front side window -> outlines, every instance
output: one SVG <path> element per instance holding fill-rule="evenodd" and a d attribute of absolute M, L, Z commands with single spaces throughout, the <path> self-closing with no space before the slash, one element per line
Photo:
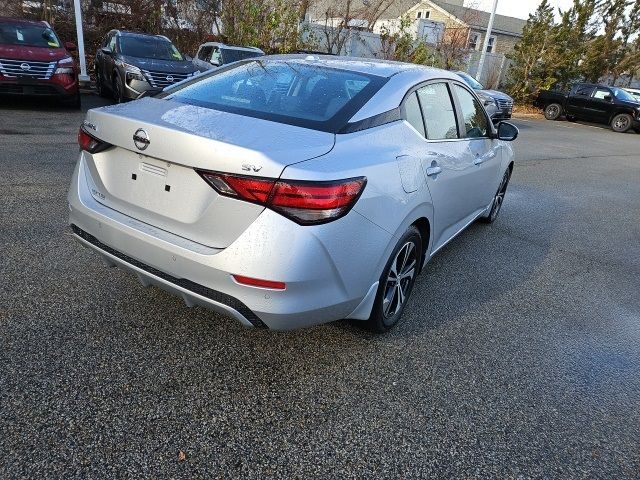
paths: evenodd
<path fill-rule="evenodd" d="M 198 54 L 198 59 L 204 61 L 208 61 L 210 57 L 213 47 L 209 46 L 206 46 L 201 48 Z"/>
<path fill-rule="evenodd" d="M 420 88 L 417 92 L 421 107 L 426 128 L 427 138 L 431 140 L 436 140 L 453 139 L 458 138 L 458 128 L 455 114 L 449 90 L 445 83 L 436 83 Z"/>
<path fill-rule="evenodd" d="M 607 97 L 611 97 L 611 93 L 609 89 L 601 88 L 597 88 L 593 94 L 593 98 L 603 100 Z"/>
<path fill-rule="evenodd" d="M 213 71 L 210 75 L 204 76 L 168 92 L 168 98 L 188 104 L 327 131 L 335 131 L 338 123 L 346 122 L 387 80 L 378 76 L 290 61 L 274 61 L 254 60 Z"/>
<path fill-rule="evenodd" d="M 143 58 L 150 58 L 160 60 L 167 60 L 180 61 L 184 60 L 183 56 L 171 42 L 159 38 L 136 36 L 122 36 L 119 41 L 120 52 L 124 55 Z"/>
<path fill-rule="evenodd" d="M 61 42 L 53 30 L 47 27 L 39 25 L 17 25 L 6 23 L 0 24 L 0 44 L 10 45 L 27 46 L 50 48 L 61 48 Z"/>
<path fill-rule="evenodd" d="M 489 130 L 488 121 L 484 109 L 468 90 L 459 85 L 454 85 L 454 89 L 459 102 L 464 124 L 465 138 L 479 138 L 488 136 Z"/>

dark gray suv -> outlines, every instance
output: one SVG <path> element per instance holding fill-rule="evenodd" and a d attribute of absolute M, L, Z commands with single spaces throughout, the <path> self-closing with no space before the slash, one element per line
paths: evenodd
<path fill-rule="evenodd" d="M 111 30 L 106 36 L 95 58 L 96 87 L 99 94 L 106 97 L 112 94 L 116 102 L 120 103 L 127 100 L 139 98 L 143 95 L 152 95 L 161 91 L 166 87 L 193 76 L 197 71 L 190 58 L 183 55 L 172 43 L 167 37 L 115 30 Z"/>
<path fill-rule="evenodd" d="M 462 71 L 457 71 L 456 74 L 463 79 L 466 84 L 473 89 L 483 103 L 494 124 L 496 124 L 501 121 L 510 119 L 512 117 L 513 105 L 513 99 L 508 95 L 500 91 L 487 89 L 472 76 Z"/>

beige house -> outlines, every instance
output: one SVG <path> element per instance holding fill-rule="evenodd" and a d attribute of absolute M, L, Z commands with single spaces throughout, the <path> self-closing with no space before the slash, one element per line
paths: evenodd
<path fill-rule="evenodd" d="M 444 23 L 445 27 L 445 41 L 452 43 L 458 43 L 459 47 L 480 51 L 485 38 L 490 17 L 490 13 L 472 8 L 464 7 L 463 0 L 397 0 L 391 4 L 375 23 L 373 30 L 378 33 L 383 27 L 397 26 L 402 18 L 407 18 L 412 21 L 425 20 Z M 526 20 L 496 14 L 487 52 L 491 53 L 506 54 L 512 51 L 514 46 L 522 37 L 522 33 Z"/>

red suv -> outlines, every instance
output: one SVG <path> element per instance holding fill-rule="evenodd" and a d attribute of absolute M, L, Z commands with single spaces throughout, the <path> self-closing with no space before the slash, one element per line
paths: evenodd
<path fill-rule="evenodd" d="M 69 52 L 77 47 L 72 43 L 62 44 L 55 32 L 47 22 L 0 17 L 0 95 L 19 95 L 56 97 L 71 105 L 80 107 L 77 67 Z"/>

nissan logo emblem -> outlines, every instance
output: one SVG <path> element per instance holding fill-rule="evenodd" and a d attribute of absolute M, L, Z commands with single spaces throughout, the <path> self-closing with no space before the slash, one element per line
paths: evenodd
<path fill-rule="evenodd" d="M 170 75 L 166 77 L 166 79 L 168 82 L 172 82 L 174 81 L 174 77 Z"/>
<path fill-rule="evenodd" d="M 134 143 L 137 148 L 142 151 L 146 149 L 150 143 L 148 133 L 144 129 L 140 128 L 134 133 L 133 138 Z"/>
<path fill-rule="evenodd" d="M 29 71 L 31 68 L 31 66 L 27 63 L 22 63 L 20 66 L 21 69 L 25 71 Z"/>

